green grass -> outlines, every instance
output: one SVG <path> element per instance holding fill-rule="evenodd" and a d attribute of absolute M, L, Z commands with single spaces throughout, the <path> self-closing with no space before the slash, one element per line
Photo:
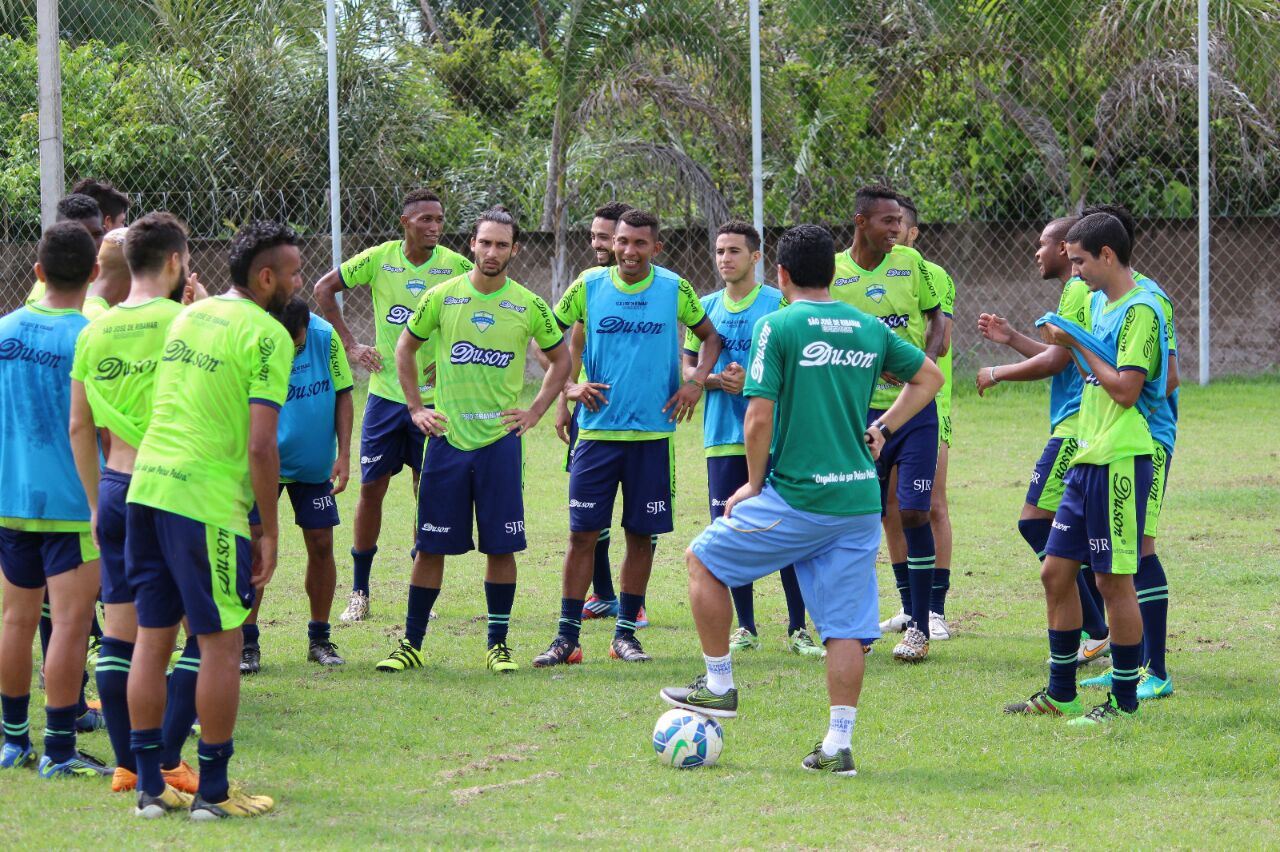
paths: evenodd
<path fill-rule="evenodd" d="M 16 846 L 184 845 L 273 847 L 618 845 L 689 846 L 1260 846 L 1280 838 L 1280 712 L 1275 683 L 1280 574 L 1276 551 L 1280 499 L 1279 386 L 1272 380 L 1187 388 L 1160 548 L 1171 586 L 1170 665 L 1177 692 L 1113 731 L 1078 734 L 1059 720 L 1006 718 L 1000 705 L 1031 694 L 1045 679 L 1044 606 L 1037 571 L 1015 527 L 1027 475 L 1046 435 L 1044 389 L 1002 386 L 984 400 L 962 387 L 955 405 L 956 437 L 950 484 L 956 543 L 950 616 L 961 624 L 954 642 L 936 643 L 926 665 L 896 666 L 883 643 L 870 659 L 854 744 L 861 775 L 849 780 L 806 774 L 797 765 L 827 725 L 821 665 L 791 656 L 783 648 L 785 613 L 776 579 L 756 586 L 763 648 L 737 660 L 743 715 L 726 723 L 725 753 L 717 767 L 683 773 L 658 765 L 648 742 L 663 685 L 685 683 L 702 665 L 685 595 L 683 547 L 706 523 L 705 474 L 697 428 L 680 431 L 678 527 L 660 543 L 647 607 L 654 625 L 640 634 L 657 662 L 630 667 L 605 659 L 610 626 L 593 621 L 583 629 L 587 665 L 548 672 L 527 667 L 555 631 L 566 520 L 562 450 L 546 420 L 528 441 L 526 498 L 530 547 L 523 557 L 511 637 L 523 670 L 499 681 L 485 671 L 481 556 L 453 558 L 424 648 L 427 669 L 391 677 L 372 670 L 401 633 L 413 507 L 407 476 L 394 481 L 373 580 L 373 621 L 334 631 L 349 665 L 331 673 L 306 663 L 302 545 L 295 531 L 287 531 L 263 618 L 263 673 L 244 684 L 232 775 L 280 800 L 277 813 L 251 824 L 192 825 L 182 817 L 146 824 L 131 817 L 132 799 L 88 782 L 42 783 L 32 775 L 0 777 L 0 831 Z M 883 609 L 897 609 L 891 574 L 882 564 Z M 82 739 L 89 752 L 110 754 L 104 733 Z M 341 566 L 350 543 L 350 525 L 337 532 Z M 355 492 L 340 497 L 344 520 L 352 517 Z"/>

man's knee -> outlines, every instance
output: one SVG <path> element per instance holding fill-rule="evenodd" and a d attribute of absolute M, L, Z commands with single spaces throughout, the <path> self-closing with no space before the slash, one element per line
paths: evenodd
<path fill-rule="evenodd" d="M 303 536 L 304 542 L 309 559 L 314 560 L 326 557 L 331 557 L 333 553 L 333 530 L 328 528 L 320 529 L 303 529 Z"/>
<path fill-rule="evenodd" d="M 385 496 L 389 485 L 390 477 L 389 475 L 360 485 L 359 502 L 369 501 L 374 503 L 380 505 Z"/>
<path fill-rule="evenodd" d="M 569 537 L 569 545 L 571 549 L 594 548 L 601 532 L 597 531 L 571 531 Z"/>
<path fill-rule="evenodd" d="M 904 529 L 911 529 L 923 526 L 930 523 L 930 512 L 926 510 L 902 510 L 900 514 L 901 520 L 901 524 Z"/>
<path fill-rule="evenodd" d="M 931 524 L 935 525 L 945 523 L 949 521 L 949 511 L 945 497 L 935 493 L 929 512 L 929 519 Z"/>

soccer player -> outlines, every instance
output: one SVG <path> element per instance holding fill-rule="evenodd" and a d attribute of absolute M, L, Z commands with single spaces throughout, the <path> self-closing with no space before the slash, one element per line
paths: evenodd
<path fill-rule="evenodd" d="M 101 211 L 94 199 L 86 195 L 72 193 L 62 198 L 56 206 L 56 222 L 71 221 L 79 223 L 89 232 L 95 243 L 95 251 L 99 250 L 106 232 L 103 225 L 103 219 Z M 26 299 L 28 303 L 40 301 L 44 297 L 45 289 L 44 281 L 37 279 Z"/>
<path fill-rule="evenodd" d="M 717 329 L 723 348 L 713 371 L 706 379 L 707 395 L 703 413 L 703 434 L 708 476 L 709 507 L 712 521 L 721 516 L 730 496 L 749 480 L 742 424 L 749 403 L 742 395 L 745 373 L 742 365 L 750 349 L 752 332 L 758 320 L 778 309 L 783 299 L 779 289 L 756 281 L 755 268 L 761 257 L 761 239 L 755 228 L 744 221 L 730 221 L 720 227 L 715 244 L 716 265 L 725 287 L 700 299 L 702 306 Z M 788 613 L 788 648 L 796 654 L 821 658 L 824 650 L 814 642 L 806 628 L 805 605 L 793 567 L 787 565 L 780 572 Z M 753 585 L 749 583 L 731 589 L 739 626 L 730 639 L 730 651 L 759 649 L 761 643 L 754 615 Z M 693 375 L 701 343 L 691 332 L 686 337 L 683 359 L 686 377 Z"/>
<path fill-rule="evenodd" d="M 435 285 L 472 270 L 469 260 L 438 243 L 444 227 L 444 207 L 438 195 L 426 189 L 417 189 L 404 196 L 400 221 L 405 236 L 367 249 L 326 274 L 315 284 L 315 298 L 323 317 L 331 323 L 353 361 L 370 371 L 369 393 L 363 416 L 360 447 L 361 485 L 355 511 L 353 535 L 353 586 L 347 607 L 339 617 L 344 622 L 365 620 L 369 615 L 369 579 L 382 524 L 382 506 L 391 478 L 407 464 L 412 470 L 415 495 L 424 449 L 424 436 L 410 418 L 404 395 L 394 371 L 395 345 L 422 294 Z M 373 304 L 376 343 L 371 347 L 356 341 L 337 302 L 336 294 L 355 287 L 369 287 Z M 419 389 L 425 404 L 431 404 L 435 370 L 430 346 L 420 351 Z"/>
<path fill-rule="evenodd" d="M 825 646 L 830 715 L 827 734 L 802 761 L 803 769 L 855 776 L 851 740 L 865 664 L 861 640 L 879 636 L 875 562 L 880 540 L 880 496 L 874 459 L 888 437 L 932 401 L 943 381 L 940 372 L 919 350 L 872 317 L 832 297 L 834 242 L 826 228 L 802 224 L 784 234 L 778 245 L 778 280 L 790 306 L 756 321 L 744 394 L 750 398 L 744 426 L 749 479 L 729 499 L 725 511 L 692 542 L 687 552 L 690 600 L 707 670 L 687 688 L 663 688 L 660 696 L 670 704 L 713 716 L 736 717 L 738 701 L 728 643 L 732 612 L 728 590 L 778 570 L 779 563 L 792 563 Z M 883 372 L 907 382 L 888 409 L 866 426 L 873 389 Z"/>
<path fill-rule="evenodd" d="M 587 335 L 584 365 L 588 381 L 570 386 L 565 396 L 584 405 L 579 443 L 571 462 L 569 494 L 570 534 L 562 581 L 562 604 L 558 632 L 546 651 L 533 660 L 535 668 L 579 663 L 584 659 L 579 641 L 583 607 L 600 530 L 609 526 L 619 486 L 623 492 L 622 524 L 626 537 L 626 553 L 620 575 L 619 611 L 609 656 L 632 663 L 650 660 L 635 635 L 639 611 L 643 606 L 653 559 L 651 536 L 673 530 L 673 469 L 671 437 L 678 423 L 690 419 L 721 349 L 720 339 L 690 283 L 652 261 L 662 248 L 658 217 L 638 209 L 622 214 L 613 240 L 617 266 L 588 269 L 567 290 L 554 311 L 562 329 L 583 321 Z M 680 382 L 678 323 L 684 323 L 702 343 L 695 371 Z"/>
<path fill-rule="evenodd" d="M 1108 214 L 1098 213 L 1083 217 L 1065 236 L 1068 260 L 1093 293 L 1089 330 L 1055 313 L 1038 321 L 1045 342 L 1069 348 L 1089 369 L 1081 396 L 1077 451 L 1066 479 L 1066 488 L 1052 524 L 1042 571 L 1048 606 L 1050 662 L 1049 685 L 1025 701 L 1006 706 L 1006 712 L 1077 716 L 1070 725 L 1099 725 L 1137 714 L 1137 685 L 1142 652 L 1142 621 L 1134 585 L 1152 481 L 1153 440 L 1148 418 L 1156 406 L 1164 404 L 1168 374 L 1168 354 L 1164 312 L 1154 294 L 1136 285 L 1130 265 L 1130 242 L 1122 222 Z M 1086 560 L 1091 566 L 1111 619 L 1112 685 L 1108 699 L 1085 714 L 1076 690 L 1075 675 L 1082 620 L 1075 575 Z"/>
<path fill-rule="evenodd" d="M 127 229 L 120 228 L 107 232 L 98 251 L 99 275 L 89 288 L 82 311 L 86 318 L 92 321 L 126 298 L 130 291 L 132 278 L 125 256 L 124 249 Z"/>
<path fill-rule="evenodd" d="M 127 195 L 115 187 L 110 182 L 91 178 L 83 178 L 72 186 L 71 193 L 86 195 L 96 201 L 100 209 L 103 229 L 107 232 L 124 228 L 131 203 Z"/>
<path fill-rule="evenodd" d="M 904 217 L 898 194 L 884 186 L 867 186 L 855 193 L 854 245 L 836 255 L 836 273 L 831 295 L 877 318 L 891 330 L 925 352 L 935 363 L 946 348 L 946 320 L 929 270 L 919 252 L 897 245 L 903 233 Z M 927 658 L 930 634 L 930 613 L 935 562 L 934 538 L 930 525 L 931 495 L 938 457 L 938 424 L 936 404 L 923 407 L 903 428 L 886 437 L 885 447 L 876 462 L 882 491 L 882 506 L 886 506 L 891 474 L 897 472 L 898 519 L 906 540 L 907 562 L 892 564 L 903 606 L 902 613 L 880 624 L 881 631 L 905 631 L 903 639 L 893 650 L 894 659 L 916 663 Z M 870 423 L 883 415 L 900 391 L 900 382 L 887 378 L 877 384 L 871 402 Z"/>
<path fill-rule="evenodd" d="M 428 437 L 419 494 L 415 563 L 410 583 L 404 636 L 395 652 L 375 666 L 378 671 L 393 672 L 422 667 L 421 646 L 432 606 L 440 593 L 446 556 L 466 553 L 477 547 L 472 535 L 474 514 L 479 550 L 487 556 L 484 589 L 488 610 L 487 669 L 498 674 L 518 670 L 506 641 L 516 586 L 516 554 L 526 548 L 523 496 L 523 434 L 534 427 L 559 394 L 569 374 L 569 356 L 546 302 L 505 275 L 520 242 L 519 225 L 507 209 L 495 206 L 479 216 L 471 240 L 475 268 L 425 293 L 399 342 L 395 361 L 413 421 Z M 528 409 L 517 407 L 524 380 L 526 351 L 532 338 L 552 364 Z M 423 405 L 415 381 L 418 352 L 425 343 L 433 347 L 437 371 L 437 405 L 434 410 Z"/>
<path fill-rule="evenodd" d="M 950 587 L 952 548 L 952 531 L 947 500 L 946 486 L 950 447 L 952 439 L 951 402 L 952 359 L 951 340 L 955 294 L 954 280 L 944 268 L 930 261 L 924 260 L 925 267 L 929 270 L 945 321 L 945 336 L 944 351 L 936 363 L 944 378 L 944 384 L 936 400 L 939 424 L 939 438 L 937 468 L 931 493 L 930 524 L 935 541 L 936 555 L 930 602 L 929 636 L 932 641 L 951 639 L 951 633 L 945 618 L 946 597 Z M 896 499 L 897 473 L 891 478 L 884 526 L 891 564 L 907 564 L 906 540 L 899 525 Z M 902 246 L 913 249 L 919 234 L 919 215 L 914 203 L 906 196 L 900 194 L 898 198 L 904 214 Z"/>
<path fill-rule="evenodd" d="M 345 489 L 350 475 L 350 450 L 353 421 L 352 378 L 344 347 L 329 322 L 309 312 L 305 300 L 295 295 L 276 316 L 290 336 L 294 352 L 287 399 L 279 417 L 280 492 L 288 491 L 296 524 L 302 531 L 307 558 L 304 586 L 309 600 L 308 659 L 324 667 L 345 664 L 331 638 L 329 621 L 336 587 L 333 529 L 340 522 L 335 497 Z M 261 668 L 260 636 L 257 619 L 264 593 L 258 592 L 253 609 L 243 626 L 244 642 L 240 665 L 241 674 L 256 674 Z M 255 540 L 262 534 L 256 510 L 250 514 L 250 528 Z"/>
<path fill-rule="evenodd" d="M 98 587 L 98 554 L 92 538 L 89 507 L 77 474 L 69 437 L 71 366 L 77 337 L 88 322 L 80 312 L 88 283 L 97 275 L 96 246 L 88 231 L 78 223 L 61 221 L 47 229 L 38 246 L 35 274 L 44 291 L 40 299 L 0 318 L 0 431 L 4 444 L 0 465 L 5 485 L 0 491 L 0 566 L 3 572 L 3 629 L 0 633 L 0 712 L 3 718 L 4 744 L 0 751 L 0 769 L 34 767 L 38 761 L 29 735 L 28 711 L 32 664 L 31 649 L 47 588 L 53 629 L 45 655 L 46 729 L 38 770 L 42 778 L 107 775 L 106 767 L 76 751 L 76 725 L 90 629 Z"/>
<path fill-rule="evenodd" d="M 131 748 L 127 684 L 137 633 L 137 616 L 126 567 L 126 496 L 140 443 L 151 415 L 156 367 L 163 356 L 168 328 L 183 306 L 175 299 L 183 293 L 189 255 L 187 232 L 182 223 L 169 213 L 157 212 L 139 218 L 129 230 L 123 251 L 132 280 L 128 298 L 90 323 L 78 338 L 71 376 L 71 439 L 77 467 L 88 501 L 101 557 L 101 599 L 104 605 L 105 627 L 95 674 L 107 730 L 117 763 L 111 784 L 118 793 L 136 788 L 136 762 Z M 168 681 L 163 736 L 162 773 L 167 784 L 188 794 L 196 791 L 196 774 L 180 755 L 195 716 L 195 689 L 200 657 L 198 643 L 189 640 Z M 99 429 L 107 431 L 105 466 L 99 471 Z M 111 241 L 109 234 L 99 262 Z"/>
<path fill-rule="evenodd" d="M 296 234 L 284 224 L 263 221 L 244 226 L 233 239 L 230 250 L 231 291 L 190 305 L 172 321 L 156 376 L 152 417 L 139 447 L 127 499 L 126 567 L 137 610 L 138 634 L 128 686 L 132 746 L 137 764 L 138 815 L 154 818 L 189 804 L 193 820 L 256 816 L 272 809 L 272 799 L 228 788 L 227 773 L 239 700 L 242 625 L 259 590 L 271 579 L 277 560 L 279 460 L 277 449 L 277 415 L 286 398 L 294 348 L 282 326 L 266 312 L 280 309 L 301 286 L 301 261 Z M 191 801 L 167 784 L 161 772 L 162 722 L 165 706 L 164 674 L 182 617 L 201 646 L 196 703 L 201 727 L 198 792 Z M 247 516 L 255 497 L 263 529 L 253 570 Z"/>

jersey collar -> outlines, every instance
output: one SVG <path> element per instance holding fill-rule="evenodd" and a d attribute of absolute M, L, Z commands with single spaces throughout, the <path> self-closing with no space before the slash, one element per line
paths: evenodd
<path fill-rule="evenodd" d="M 404 248 L 404 240 L 402 239 L 398 244 L 397 249 L 400 254 L 402 259 L 407 267 L 416 271 L 430 266 L 439 252 L 440 246 L 438 243 L 426 260 L 421 264 L 416 265 L 407 260 L 407 255 Z"/>
<path fill-rule="evenodd" d="M 612 282 L 617 289 L 628 294 L 635 294 L 645 289 L 653 283 L 656 268 L 651 262 L 649 274 L 639 282 L 633 284 L 629 284 L 621 279 L 617 272 L 617 267 L 613 266 L 609 267 L 609 273 Z"/>
<path fill-rule="evenodd" d="M 468 273 L 464 273 L 462 277 L 466 279 L 466 286 L 472 294 L 474 298 L 485 300 L 493 299 L 507 292 L 513 282 L 509 277 L 506 278 L 503 285 L 497 290 L 491 293 L 482 293 L 476 289 L 474 285 L 471 281 Z"/>
<path fill-rule="evenodd" d="M 845 250 L 849 263 L 862 275 L 873 275 L 881 271 L 890 261 L 892 256 L 892 252 L 886 253 L 880 264 L 873 270 L 868 270 L 864 269 L 857 263 L 852 254 L 852 246 Z"/>
<path fill-rule="evenodd" d="M 722 301 L 725 308 L 729 313 L 736 313 L 744 311 L 751 307 L 761 291 L 763 285 L 758 283 L 744 298 L 736 302 L 730 299 L 727 287 L 723 292 Z"/>

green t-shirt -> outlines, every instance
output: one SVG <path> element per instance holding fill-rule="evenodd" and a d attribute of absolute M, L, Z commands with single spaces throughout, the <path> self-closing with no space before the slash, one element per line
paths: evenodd
<path fill-rule="evenodd" d="M 954 316 L 955 287 L 953 279 L 945 269 L 931 261 L 925 260 L 924 264 L 929 273 L 940 302 L 940 309 L 949 319 Z M 951 345 L 945 354 L 939 357 L 937 364 L 944 377 L 944 383 L 936 397 L 937 410 L 939 418 L 949 416 L 951 411 L 953 350 L 955 345 Z"/>
<path fill-rule="evenodd" d="M 156 373 L 165 345 L 167 332 L 173 320 L 183 309 L 182 305 L 168 298 L 159 297 L 134 305 L 121 304 L 91 321 L 78 338 L 71 373 L 72 380 L 82 382 L 97 426 L 106 428 L 135 449 L 140 444 L 151 416 Z"/>
<path fill-rule="evenodd" d="M 545 351 L 559 345 L 563 337 L 546 302 L 510 278 L 499 290 L 489 294 L 479 293 L 465 274 L 438 285 L 424 294 L 406 327 L 409 333 L 434 348 L 433 359 L 437 363 L 436 408 L 447 416 L 447 441 L 458 450 L 475 450 L 501 439 L 508 431 L 501 418 L 503 411 L 515 408 L 523 384 L 528 343 L 531 338 Z"/>
<path fill-rule="evenodd" d="M 1147 420 L 1136 405 L 1126 408 L 1115 402 L 1103 387 L 1091 377 L 1084 382 L 1077 432 L 1079 449 L 1072 462 L 1072 466 L 1080 464 L 1104 465 L 1121 458 L 1151 454 L 1152 439 Z M 1107 302 L 1102 309 L 1107 313 L 1122 310 L 1126 311 L 1118 337 L 1116 361 L 1117 369 L 1134 368 L 1142 370 L 1151 378 L 1159 375 L 1161 354 L 1159 320 L 1152 308 L 1142 304 L 1130 304 L 1132 297 L 1141 291 L 1136 287 L 1114 302 Z"/>
<path fill-rule="evenodd" d="M 294 352 L 292 341 L 284 327 L 250 299 L 228 294 L 199 301 L 181 311 L 171 323 L 155 381 L 153 414 L 137 455 L 128 501 L 168 511 L 248 537 L 247 515 L 254 501 L 248 461 L 250 405 L 256 403 L 280 408 L 286 400 Z"/>
<path fill-rule="evenodd" d="M 370 375 L 369 392 L 402 405 L 406 401 L 398 380 L 395 364 L 395 349 L 403 327 L 412 315 L 422 295 L 434 286 L 471 270 L 474 265 L 463 256 L 439 244 L 421 266 L 412 265 L 404 255 L 402 240 L 394 240 L 369 248 L 344 262 L 339 269 L 345 287 L 369 286 L 371 290 L 375 328 L 375 346 L 382 359 L 383 369 Z M 431 364 L 432 346 L 419 349 L 419 377 Z M 423 379 L 419 384 L 424 404 L 432 402 L 432 386 Z"/>
<path fill-rule="evenodd" d="M 881 510 L 879 485 L 875 465 L 863 438 L 874 387 L 885 370 L 909 380 L 924 362 L 924 353 L 869 315 L 842 302 L 797 302 L 757 321 L 743 395 L 775 400 L 773 467 L 768 480 L 784 500 L 795 509 L 829 515 L 878 514 Z"/>
<path fill-rule="evenodd" d="M 852 259 L 851 250 L 840 251 L 836 256 L 835 277 L 831 291 L 832 296 L 876 317 L 891 330 L 919 349 L 924 350 L 926 328 L 925 313 L 940 307 L 941 302 L 929 267 L 916 250 L 896 245 L 874 270 L 864 270 Z M 878 380 L 871 402 L 872 409 L 883 410 L 889 408 L 900 392 L 900 386 Z"/>

